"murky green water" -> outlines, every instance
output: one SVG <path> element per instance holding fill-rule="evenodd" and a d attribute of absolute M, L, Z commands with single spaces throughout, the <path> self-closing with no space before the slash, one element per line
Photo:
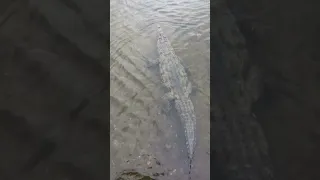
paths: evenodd
<path fill-rule="evenodd" d="M 187 179 L 188 175 L 187 150 L 182 126 L 179 120 L 173 115 L 160 113 L 160 99 L 164 92 L 161 85 L 159 76 L 156 69 L 146 67 L 147 60 L 158 58 L 156 46 L 156 24 L 160 24 L 164 32 L 168 37 L 177 54 L 182 60 L 184 65 L 190 73 L 189 78 L 199 89 L 191 98 L 194 104 L 197 118 L 197 142 L 193 164 L 192 179 L 205 180 L 209 179 L 209 145 L 210 130 L 209 121 L 210 113 L 209 109 L 210 75 L 209 69 L 210 65 L 210 23 L 210 2 L 206 0 L 180 0 L 176 1 L 170 0 L 155 1 L 151 0 L 144 1 L 136 0 L 111 0 L 110 5 L 111 10 L 110 41 L 111 55 L 110 70 L 111 90 L 110 94 L 111 98 L 110 140 L 111 144 L 111 179 L 115 179 L 123 170 L 133 170 L 150 177 L 158 179 L 174 180 Z"/>

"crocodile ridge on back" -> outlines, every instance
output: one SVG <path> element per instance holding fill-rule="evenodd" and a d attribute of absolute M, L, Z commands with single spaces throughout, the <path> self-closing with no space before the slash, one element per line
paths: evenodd
<path fill-rule="evenodd" d="M 196 118 L 193 104 L 189 96 L 191 92 L 191 83 L 188 79 L 186 71 L 181 62 L 179 57 L 176 55 L 172 46 L 168 39 L 164 34 L 160 26 L 161 25 L 157 25 L 158 29 L 158 36 L 157 45 L 159 56 L 159 64 L 161 77 L 163 85 L 169 89 L 168 96 L 170 99 L 174 100 L 175 105 L 174 106 L 177 111 L 181 121 L 183 125 L 186 138 L 186 144 L 188 149 L 188 153 L 190 169 L 189 174 L 191 173 L 191 168 L 195 145 L 196 143 L 195 133 L 196 123 Z"/>

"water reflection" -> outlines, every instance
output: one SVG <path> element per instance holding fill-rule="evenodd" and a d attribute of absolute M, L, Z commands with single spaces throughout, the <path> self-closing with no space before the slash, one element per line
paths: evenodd
<path fill-rule="evenodd" d="M 204 180 L 209 179 L 209 112 L 209 93 L 210 89 L 209 82 L 210 75 L 209 68 L 210 64 L 209 45 L 210 37 L 209 18 L 210 14 L 209 1 L 193 0 L 181 0 L 177 1 L 169 0 L 164 1 L 145 0 L 111 0 L 110 4 L 111 12 L 110 50 L 111 60 L 110 65 L 111 95 L 111 130 L 111 179 L 115 179 L 119 172 L 130 169 L 150 177 L 158 179 L 185 179 L 188 175 L 187 152 L 183 130 L 179 120 L 173 115 L 160 113 L 159 102 L 163 92 L 158 73 L 156 69 L 151 69 L 146 67 L 147 60 L 154 59 L 158 57 L 156 46 L 156 23 L 160 24 L 171 42 L 178 56 L 183 60 L 183 64 L 190 73 L 189 79 L 201 90 L 191 97 L 194 104 L 197 118 L 197 144 L 192 175 L 193 179 L 199 179 Z M 155 177 L 155 174 L 163 175 Z"/>

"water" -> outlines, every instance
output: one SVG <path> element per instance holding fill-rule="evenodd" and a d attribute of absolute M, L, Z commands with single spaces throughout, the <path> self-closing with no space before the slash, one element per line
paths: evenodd
<path fill-rule="evenodd" d="M 171 180 L 187 179 L 188 173 L 187 149 L 182 126 L 178 118 L 173 114 L 166 115 L 160 111 L 161 103 L 160 99 L 164 92 L 160 82 L 160 78 L 156 68 L 147 68 L 147 60 L 155 60 L 158 56 L 156 46 L 156 24 L 160 24 L 164 32 L 171 42 L 176 53 L 182 60 L 184 65 L 189 71 L 189 78 L 199 90 L 191 96 L 195 109 L 197 120 L 197 130 L 196 135 L 197 143 L 193 162 L 192 179 L 208 180 L 210 172 L 209 157 L 210 126 L 209 122 L 210 112 L 209 108 L 210 76 L 209 68 L 210 64 L 210 1 L 206 0 L 165 0 L 159 1 L 149 0 L 145 1 L 135 0 L 111 0 L 110 5 L 111 12 L 110 39 L 111 43 L 110 48 L 111 59 L 110 64 L 110 79 L 111 83 L 110 98 L 110 113 L 111 171 L 111 179 L 115 179 L 117 175 L 123 171 L 132 170 L 153 178 Z"/>

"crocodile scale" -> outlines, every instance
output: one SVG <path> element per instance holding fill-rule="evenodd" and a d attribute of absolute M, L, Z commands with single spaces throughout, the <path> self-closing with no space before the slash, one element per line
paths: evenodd
<path fill-rule="evenodd" d="M 159 65 L 162 82 L 165 87 L 169 90 L 162 99 L 166 100 L 168 102 L 172 100 L 174 101 L 174 106 L 177 111 L 184 128 L 186 139 L 186 144 L 187 144 L 190 169 L 189 174 L 191 173 L 191 168 L 195 145 L 196 143 L 195 133 L 196 123 L 196 118 L 193 104 L 189 96 L 192 90 L 192 86 L 190 81 L 188 79 L 187 74 L 183 66 L 179 57 L 175 53 L 168 39 L 164 34 L 160 26 L 158 25 L 158 31 L 157 47 L 159 55 L 159 58 L 157 62 Z"/>

